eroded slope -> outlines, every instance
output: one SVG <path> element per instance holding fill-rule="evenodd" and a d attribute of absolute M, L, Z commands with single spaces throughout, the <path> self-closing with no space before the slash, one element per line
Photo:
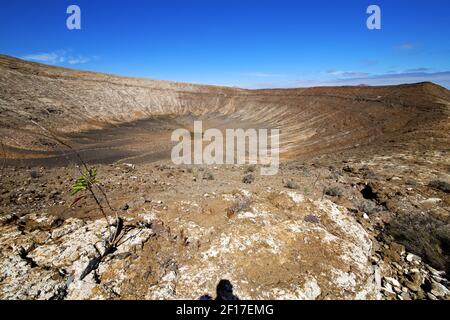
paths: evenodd
<path fill-rule="evenodd" d="M 376 141 L 396 140 L 408 132 L 422 130 L 442 131 L 448 128 L 448 120 L 450 95 L 449 91 L 429 83 L 391 87 L 351 87 L 272 90 L 247 90 L 128 78 L 50 67 L 2 56 L 0 60 L 0 129 L 4 144 L 9 147 L 9 158 L 49 157 L 48 151 L 55 152 L 54 139 L 48 138 L 40 126 L 50 129 L 60 137 L 77 147 L 95 149 L 96 142 L 104 143 L 100 129 L 119 127 L 126 124 L 153 119 L 151 134 L 142 140 L 150 143 L 150 149 L 156 149 L 150 142 L 161 139 L 163 144 L 169 145 L 169 130 L 192 123 L 194 118 L 214 119 L 212 126 L 223 127 L 232 124 L 233 126 L 279 128 L 282 132 L 281 141 L 283 158 L 290 158 L 344 149 Z M 129 151 L 137 148 L 117 140 L 117 149 Z M 83 141 L 71 135 L 85 131 L 94 133 Z M 145 132 L 150 132 L 147 125 Z M 146 152 L 141 148 L 139 152 Z"/>

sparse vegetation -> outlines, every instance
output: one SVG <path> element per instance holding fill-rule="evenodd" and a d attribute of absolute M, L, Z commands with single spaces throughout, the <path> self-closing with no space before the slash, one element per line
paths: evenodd
<path fill-rule="evenodd" d="M 40 177 L 39 171 L 38 173 L 36 170 L 32 170 L 30 173 L 30 177 L 33 179 L 36 179 Z"/>
<path fill-rule="evenodd" d="M 71 192 L 72 197 L 80 192 L 85 191 L 89 188 L 93 188 L 92 187 L 96 182 L 97 184 L 96 176 L 97 178 L 97 171 L 94 167 L 94 169 L 90 169 L 82 174 L 79 178 L 77 178 L 75 183 L 76 184 L 72 185 Z"/>
<path fill-rule="evenodd" d="M 233 202 L 229 208 L 228 206 L 227 212 L 227 216 L 230 218 L 236 214 L 240 212 L 246 211 L 251 209 L 252 201 L 249 197 L 242 195 L 238 194 L 235 198 Z"/>
<path fill-rule="evenodd" d="M 242 183 L 248 184 L 252 184 L 255 180 L 255 176 L 252 174 L 248 174 L 244 176 L 242 181 L 244 182 Z"/>
<path fill-rule="evenodd" d="M 316 224 L 319 224 L 320 222 L 319 218 L 317 216 L 310 214 L 308 215 L 306 215 L 304 219 L 305 222 Z"/>
<path fill-rule="evenodd" d="M 336 187 L 329 187 L 324 190 L 325 195 L 333 197 L 339 197 L 343 195 L 343 194 L 342 190 L 338 187 L 334 186 Z"/>
<path fill-rule="evenodd" d="M 257 168 L 256 165 L 251 165 L 247 166 L 244 172 L 246 174 L 252 173 L 256 171 Z"/>
<path fill-rule="evenodd" d="M 123 221 L 118 215 L 116 210 L 112 208 L 106 194 L 97 181 L 97 170 L 88 166 L 81 156 L 78 151 L 73 148 L 70 144 L 65 142 L 59 138 L 49 129 L 32 120 L 29 121 L 40 128 L 43 132 L 47 134 L 49 139 L 53 139 L 56 143 L 55 146 L 59 148 L 59 145 L 68 149 L 75 154 L 79 163 L 76 167 L 80 170 L 80 175 L 71 187 L 71 193 L 73 197 L 81 192 L 86 192 L 91 195 L 95 202 L 97 207 L 107 222 L 108 237 L 103 240 L 104 251 L 102 252 L 93 244 L 97 251 L 97 255 L 91 259 L 87 266 L 80 276 L 81 281 L 89 274 L 97 269 L 105 257 L 117 250 L 120 235 L 123 228 Z M 115 217 L 114 223 L 110 223 L 107 212 L 102 202 L 104 202 L 110 211 L 114 213 Z M 88 196 L 84 194 L 75 199 L 72 204 L 72 205 Z M 98 196 L 96 192 L 100 192 L 102 197 Z M 64 150 L 61 151 L 65 154 Z"/>
<path fill-rule="evenodd" d="M 435 189 L 442 191 L 446 193 L 450 193 L 450 183 L 449 183 L 445 181 L 438 180 L 434 180 L 429 183 L 429 186 Z"/>
<path fill-rule="evenodd" d="M 381 211 L 380 209 L 381 209 L 377 204 L 372 201 L 364 199 L 363 199 L 357 203 L 356 208 L 361 212 L 363 212 L 370 215 L 371 214 Z"/>
<path fill-rule="evenodd" d="M 214 176 L 211 172 L 207 171 L 206 170 L 203 174 L 203 180 L 207 180 L 211 181 L 214 180 Z"/>
<path fill-rule="evenodd" d="M 289 181 L 285 181 L 284 186 L 286 188 L 295 190 L 293 189 L 299 189 L 300 187 L 297 183 L 292 180 L 287 180 Z"/>
<path fill-rule="evenodd" d="M 2 161 L 1 169 L 0 173 L 2 178 L 3 178 L 4 172 L 6 165 L 6 153 L 3 142 L 1 141 L 0 140 L 0 145 L 2 150 L 2 154 L 4 158 L 3 163 Z"/>
<path fill-rule="evenodd" d="M 408 251 L 422 257 L 431 265 L 439 270 L 446 270 L 447 274 L 450 274 L 450 225 L 447 224 L 429 215 L 416 214 L 410 215 L 398 215 L 386 229 L 387 233 L 393 237 L 398 242 L 404 245 Z"/>

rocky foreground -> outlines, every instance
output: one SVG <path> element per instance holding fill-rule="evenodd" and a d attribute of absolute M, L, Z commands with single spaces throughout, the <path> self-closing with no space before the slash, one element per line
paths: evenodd
<path fill-rule="evenodd" d="M 449 191 L 430 187 L 424 166 L 416 166 L 413 181 L 409 170 L 398 171 L 399 165 L 407 162 L 398 158 L 376 157 L 369 163 L 346 160 L 340 167 L 327 166 L 327 157 L 309 163 L 290 163 L 282 166 L 280 176 L 264 177 L 253 167 L 217 167 L 213 168 L 175 167 L 164 163 L 138 166 L 123 164 L 98 167 L 102 183 L 112 203 L 124 220 L 124 229 L 117 250 L 105 258 L 96 270 L 80 281 L 81 275 L 89 263 L 103 248 L 103 241 L 107 236 L 106 224 L 92 199 L 85 199 L 70 208 L 73 198 L 67 188 L 77 171 L 75 167 L 56 169 L 7 169 L 5 187 L 23 180 L 23 186 L 14 190 L 2 189 L 2 207 L 5 213 L 1 223 L 0 296 L 5 299 L 197 299 L 206 295 L 214 298 L 217 284 L 223 279 L 231 281 L 236 296 L 243 299 L 449 299 L 445 242 L 449 240 L 448 215 Z M 431 228 L 434 233 L 423 239 L 414 239 L 422 236 L 418 228 Z M 397 220 L 406 214 L 411 218 L 410 225 L 396 225 Z M 439 220 L 423 213 L 442 214 Z M 435 161 L 444 160 L 448 154 L 441 154 Z"/>

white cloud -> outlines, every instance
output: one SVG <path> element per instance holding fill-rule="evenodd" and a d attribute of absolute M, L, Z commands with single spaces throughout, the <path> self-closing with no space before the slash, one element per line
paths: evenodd
<path fill-rule="evenodd" d="M 82 64 L 87 63 L 92 59 L 85 57 L 80 56 L 76 57 L 70 57 L 68 61 L 68 63 L 72 65 L 77 64 Z"/>
<path fill-rule="evenodd" d="M 50 53 L 46 53 L 30 54 L 22 57 L 23 59 L 28 60 L 41 62 L 51 64 L 56 64 L 65 62 L 66 58 L 65 57 L 65 52 L 60 50 Z"/>
<path fill-rule="evenodd" d="M 334 76 L 347 78 L 350 77 L 361 77 L 368 76 L 369 74 L 364 72 L 346 71 L 342 71 L 331 69 L 333 70 L 328 70 L 327 73 Z"/>
<path fill-rule="evenodd" d="M 67 63 L 71 65 L 82 64 L 88 63 L 92 59 L 90 58 L 79 55 L 75 56 L 71 54 L 65 50 L 57 50 L 57 51 L 46 53 L 29 54 L 22 57 L 22 59 L 27 60 L 39 62 L 54 65 L 60 64 Z"/>
<path fill-rule="evenodd" d="M 427 72 L 431 70 L 431 69 L 423 67 L 418 68 L 410 69 L 409 69 L 404 72 L 408 72 L 411 73 L 414 72 Z"/>

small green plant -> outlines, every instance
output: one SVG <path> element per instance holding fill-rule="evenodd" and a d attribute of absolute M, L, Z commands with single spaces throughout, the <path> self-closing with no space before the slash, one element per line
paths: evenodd
<path fill-rule="evenodd" d="M 74 196 L 82 192 L 86 192 L 85 194 L 79 195 L 77 197 L 73 202 L 71 206 L 90 195 L 92 196 L 105 219 L 108 226 L 108 236 L 104 240 L 104 251 L 102 254 L 94 244 L 97 251 L 97 255 L 91 259 L 89 263 L 79 278 L 82 280 L 93 271 L 97 270 L 100 264 L 106 256 L 116 251 L 119 244 L 119 236 L 123 227 L 123 223 L 122 219 L 118 217 L 117 212 L 110 205 L 105 194 L 97 181 L 97 170 L 94 168 L 90 168 L 83 162 L 85 169 L 83 173 L 80 168 L 81 176 L 77 178 L 71 189 L 71 195 Z M 103 194 L 105 200 L 109 208 L 114 212 L 116 217 L 115 222 L 111 224 L 107 214 L 101 202 L 101 198 L 97 196 L 96 192 L 94 191 L 94 187 Z"/>
<path fill-rule="evenodd" d="M 81 175 L 71 187 L 71 193 L 73 197 L 81 192 L 85 194 L 78 195 L 71 205 L 71 207 L 76 203 L 90 195 L 95 202 L 99 210 L 107 222 L 108 228 L 108 236 L 104 238 L 103 244 L 104 248 L 103 254 L 94 244 L 97 254 L 89 262 L 87 266 L 80 276 L 81 281 L 89 274 L 96 271 L 102 261 L 110 254 L 116 251 L 121 238 L 120 236 L 123 229 L 123 221 L 118 215 L 116 209 L 112 207 L 105 192 L 97 180 L 97 170 L 94 168 L 90 168 L 82 158 L 77 150 L 73 148 L 70 144 L 66 143 L 50 130 L 33 120 L 31 115 L 27 114 L 27 119 L 42 130 L 51 138 L 57 142 L 54 146 L 58 147 L 63 146 L 74 153 L 78 160 L 79 164 L 77 167 Z M 115 222 L 111 224 L 106 211 L 108 209 L 115 214 Z M 3 152 L 5 155 L 3 143 L 0 141 Z M 106 203 L 106 209 L 102 203 Z M 63 154 L 67 155 L 63 149 Z M 100 192 L 100 196 L 96 193 Z M 3 165 L 2 172 L 4 167 Z"/>
<path fill-rule="evenodd" d="M 4 157 L 1 169 L 1 177 L 0 182 L 2 178 L 3 180 L 4 172 L 6 165 L 7 157 L 3 142 L 4 141 L 0 141 L 0 145 L 2 150 L 3 156 Z"/>
<path fill-rule="evenodd" d="M 97 184 L 96 176 L 97 178 L 97 171 L 94 167 L 93 169 L 86 170 L 80 177 L 76 179 L 76 182 L 72 185 L 71 190 L 71 195 L 73 196 L 79 193 L 79 192 L 89 190 L 96 182 Z"/>

